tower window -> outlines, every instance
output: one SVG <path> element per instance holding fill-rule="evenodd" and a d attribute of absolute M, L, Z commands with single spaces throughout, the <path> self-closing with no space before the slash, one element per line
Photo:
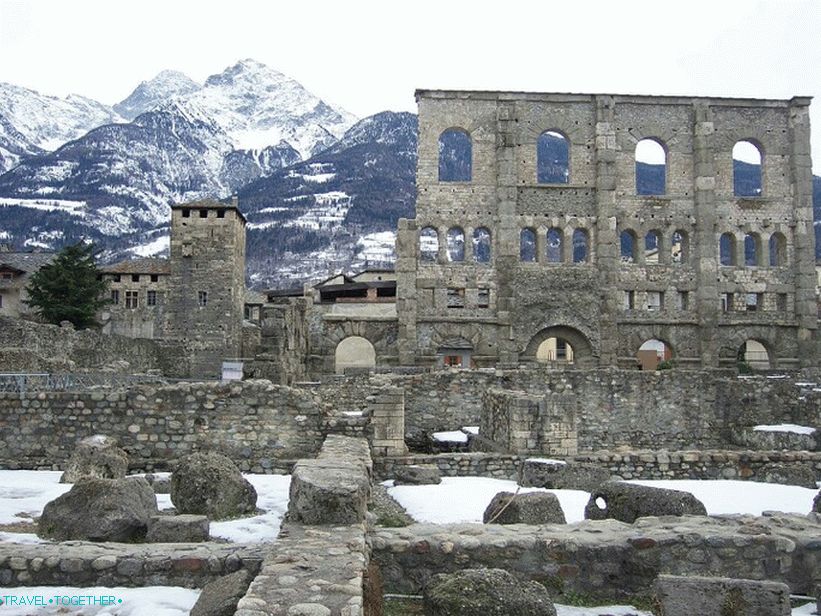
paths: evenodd
<path fill-rule="evenodd" d="M 207 305 L 208 301 L 208 292 L 206 291 L 199 291 L 198 294 L 198 304 L 200 307 L 204 307 Z"/>
<path fill-rule="evenodd" d="M 190 216 L 190 210 L 185 209 L 183 210 L 182 211 L 182 217 L 185 218 L 189 218 Z"/>
<path fill-rule="evenodd" d="M 132 274 L 131 278 L 132 282 L 139 282 L 140 279 L 140 275 L 138 274 Z"/>
<path fill-rule="evenodd" d="M 157 304 L 157 292 L 154 290 L 148 290 L 147 293 L 147 305 L 150 306 L 156 306 Z"/>
<path fill-rule="evenodd" d="M 202 218 L 207 218 L 208 216 L 208 210 L 204 209 L 200 209 L 202 210 L 199 210 L 199 217 Z"/>

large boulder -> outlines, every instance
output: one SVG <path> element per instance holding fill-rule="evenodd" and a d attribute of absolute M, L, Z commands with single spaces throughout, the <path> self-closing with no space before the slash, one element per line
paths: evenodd
<path fill-rule="evenodd" d="M 793 464 L 775 463 L 769 463 L 764 465 L 758 470 L 753 478 L 754 481 L 787 485 L 794 485 L 813 489 L 817 488 L 816 477 L 813 467 L 807 464 L 791 463 Z"/>
<path fill-rule="evenodd" d="M 595 465 L 567 462 L 557 460 L 538 458 L 531 458 L 524 461 L 521 485 L 527 487 L 540 487 L 552 489 L 569 489 L 590 492 L 610 479 L 610 472 L 606 469 Z"/>
<path fill-rule="evenodd" d="M 146 538 L 146 542 L 157 543 L 187 543 L 208 541 L 210 537 L 209 521 L 206 515 L 182 514 L 180 515 L 163 515 L 153 516 L 150 520 Z"/>
<path fill-rule="evenodd" d="M 782 582 L 705 577 L 687 577 L 667 575 L 659 575 L 655 583 L 655 597 L 664 616 L 789 616 L 792 612 L 790 605 L 790 588 Z"/>
<path fill-rule="evenodd" d="M 394 468 L 394 485 L 432 485 L 441 483 L 441 475 L 438 467 L 434 465 L 399 465 Z"/>
<path fill-rule="evenodd" d="M 613 519 L 632 524 L 638 517 L 657 516 L 707 515 L 703 504 L 690 493 L 674 490 L 664 489 L 615 481 L 608 481 L 592 492 L 585 510 L 585 518 L 593 520 Z"/>
<path fill-rule="evenodd" d="M 423 588 L 423 598 L 425 614 L 430 616 L 556 616 L 556 610 L 546 588 L 537 582 L 521 582 L 505 570 L 497 569 L 466 569 L 455 573 L 434 575 Z"/>
<path fill-rule="evenodd" d="M 250 514 L 256 511 L 257 493 L 253 486 L 244 478 L 239 470 L 229 458 L 220 454 L 199 452 L 182 458 L 172 474 L 170 493 L 172 502 L 179 513 L 207 515 L 212 520 L 228 519 Z"/>
<path fill-rule="evenodd" d="M 245 594 L 253 578 L 249 571 L 242 569 L 231 574 L 217 578 L 205 585 L 198 599 L 190 611 L 190 616 L 234 616 L 239 601 Z"/>
<path fill-rule="evenodd" d="M 812 512 L 819 513 L 821 513 L 821 491 L 819 491 L 814 498 Z"/>
<path fill-rule="evenodd" d="M 554 494 L 547 492 L 534 492 L 515 494 L 508 492 L 501 492 L 496 494 L 484 512 L 483 523 L 512 524 L 520 523 L 536 525 L 541 524 L 566 524 L 566 519 L 558 499 Z"/>
<path fill-rule="evenodd" d="M 82 439 L 77 445 L 68 461 L 60 479 L 60 483 L 74 483 L 83 477 L 110 479 L 119 479 L 125 477 L 128 467 L 128 458 L 126 452 L 118 446 L 115 439 L 102 435 L 96 435 Z"/>
<path fill-rule="evenodd" d="M 158 513 L 155 495 L 149 484 L 143 478 L 132 477 L 121 479 L 81 478 L 68 492 L 46 504 L 38 524 L 38 536 L 59 541 L 77 540 L 124 542 L 142 541 L 145 537 L 150 518 Z"/>

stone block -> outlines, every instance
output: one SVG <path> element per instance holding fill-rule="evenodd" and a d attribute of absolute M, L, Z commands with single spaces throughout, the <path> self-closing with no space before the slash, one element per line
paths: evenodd
<path fill-rule="evenodd" d="M 590 492 L 594 490 L 600 485 L 610 479 L 609 471 L 601 467 L 593 465 L 533 458 L 525 460 L 523 466 L 522 485 L 526 487 L 541 487 L 553 489 L 572 489 Z"/>
<path fill-rule="evenodd" d="M 639 485 L 616 481 L 608 481 L 592 492 L 585 510 L 585 519 L 597 520 L 614 519 L 631 524 L 639 517 L 672 515 L 672 516 L 695 515 L 706 515 L 706 510 L 703 504 L 690 493 Z"/>
<path fill-rule="evenodd" d="M 243 569 L 217 579 L 205 585 L 197 601 L 190 612 L 190 616 L 233 616 L 240 600 L 245 594 L 253 577 L 248 570 Z"/>
<path fill-rule="evenodd" d="M 691 577 L 660 575 L 655 584 L 655 594 L 665 616 L 755 616 L 791 616 L 790 589 L 786 584 L 776 582 L 704 577 Z"/>
<path fill-rule="evenodd" d="M 441 483 L 441 475 L 438 467 L 434 465 L 398 465 L 394 470 L 394 479 L 395 485 L 428 485 Z"/>
<path fill-rule="evenodd" d="M 515 494 L 508 492 L 501 492 L 496 494 L 484 512 L 483 523 L 512 524 L 566 524 L 566 518 L 557 497 L 553 494 L 548 492 L 534 492 Z"/>
<path fill-rule="evenodd" d="M 370 492 L 370 484 L 368 476 L 361 464 L 340 460 L 332 461 L 316 460 L 300 460 L 294 467 L 290 488 L 288 515 L 291 521 L 312 525 L 336 525 L 360 523 L 364 521 Z"/>
<path fill-rule="evenodd" d="M 184 514 L 172 516 L 164 515 L 153 516 L 150 520 L 146 537 L 146 542 L 163 543 L 198 542 L 208 541 L 210 537 L 208 516 L 203 515 Z"/>

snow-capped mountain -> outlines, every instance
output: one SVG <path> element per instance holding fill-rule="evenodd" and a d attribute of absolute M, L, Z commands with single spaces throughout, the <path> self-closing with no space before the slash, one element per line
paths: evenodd
<path fill-rule="evenodd" d="M 123 121 L 112 108 L 91 99 L 76 95 L 70 95 L 64 98 L 44 95 L 30 89 L 6 83 L 0 83 L 0 159 L 0 172 L 8 170 L 24 158 L 55 149 L 68 141 L 78 138 L 93 128 L 106 124 Z"/>
<path fill-rule="evenodd" d="M 164 70 L 150 80 L 141 82 L 129 96 L 113 107 L 114 111 L 124 118 L 129 121 L 144 113 L 152 110 L 175 96 L 183 96 L 199 90 L 202 86 L 183 73 L 171 70 Z"/>

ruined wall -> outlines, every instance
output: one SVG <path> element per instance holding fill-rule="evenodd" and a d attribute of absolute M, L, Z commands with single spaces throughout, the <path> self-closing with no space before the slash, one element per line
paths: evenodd
<path fill-rule="evenodd" d="M 261 473 L 290 468 L 291 460 L 317 452 L 326 433 L 325 414 L 316 398 L 307 392 L 262 381 L 220 383 L 184 383 L 159 387 L 147 385 L 117 391 L 105 390 L 82 392 L 32 392 L 24 394 L 0 393 L 0 466 L 7 468 L 59 468 L 71 454 L 78 440 L 96 434 L 104 434 L 116 438 L 129 455 L 130 468 L 143 470 L 166 469 L 170 461 L 197 450 L 213 450 L 229 456 L 242 470 Z"/>
<path fill-rule="evenodd" d="M 189 357 L 184 343 L 173 341 L 135 339 L 114 335 L 108 335 L 94 329 L 78 330 L 5 317 L 0 317 L 0 372 L 51 372 L 112 370 L 128 373 L 144 373 L 148 371 L 158 371 L 165 376 L 180 378 L 189 377 Z"/>
<path fill-rule="evenodd" d="M 814 292 L 808 97 L 778 100 L 419 90 L 419 144 L 416 219 L 399 221 L 397 241 L 397 265 L 400 363 L 404 365 L 437 363 L 448 340 L 460 339 L 470 345 L 476 366 L 510 365 L 522 360 L 533 361 L 539 342 L 558 335 L 572 344 L 579 365 L 635 367 L 638 347 L 649 338 L 663 340 L 681 365 L 712 367 L 734 365 L 739 347 L 749 338 L 762 344 L 769 354 L 770 367 L 783 369 L 817 364 Z M 761 193 L 748 198 L 734 195 L 732 149 L 742 139 L 755 144 L 761 154 Z M 652 139 L 664 149 L 664 190 L 654 195 L 637 194 L 635 146 L 644 139 Z M 439 178 L 440 135 L 454 129 L 468 136 L 472 174 L 456 182 Z M 564 137 L 568 150 L 567 175 L 553 184 L 538 178 L 537 142 L 547 130 Z M 473 233 L 482 227 L 490 231 L 490 258 L 475 259 Z M 736 239 L 736 257 L 733 263 L 719 263 L 719 239 L 724 233 Z M 464 259 L 448 257 L 447 236 L 452 229 L 464 232 Z M 438 238 L 438 252 L 427 260 L 420 249 L 420 233 L 427 228 Z M 634 233 L 638 247 L 634 258 L 621 255 L 621 233 Z M 522 230 L 533 232 L 534 259 L 522 259 Z M 745 263 L 744 239 L 748 234 L 758 240 L 755 263 Z M 465 302 L 454 307 L 447 300 L 448 287 L 464 292 Z M 645 236 L 657 233 L 658 247 L 645 251 Z M 474 301 L 478 289 L 487 290 L 490 300 L 482 306 Z M 754 311 L 746 306 L 748 293 L 758 298 Z M 733 294 L 728 310 L 722 310 L 722 295 Z M 770 238 L 778 245 L 771 263 Z M 658 293 L 659 307 L 650 307 Z"/>
<path fill-rule="evenodd" d="M 246 367 L 246 373 L 256 378 L 264 378 L 283 385 L 289 385 L 305 379 L 308 351 L 308 336 L 307 313 L 310 304 L 306 298 L 285 298 L 275 302 L 263 305 L 261 309 L 259 341 L 253 362 Z M 252 356 L 246 353 L 246 357 Z"/>

